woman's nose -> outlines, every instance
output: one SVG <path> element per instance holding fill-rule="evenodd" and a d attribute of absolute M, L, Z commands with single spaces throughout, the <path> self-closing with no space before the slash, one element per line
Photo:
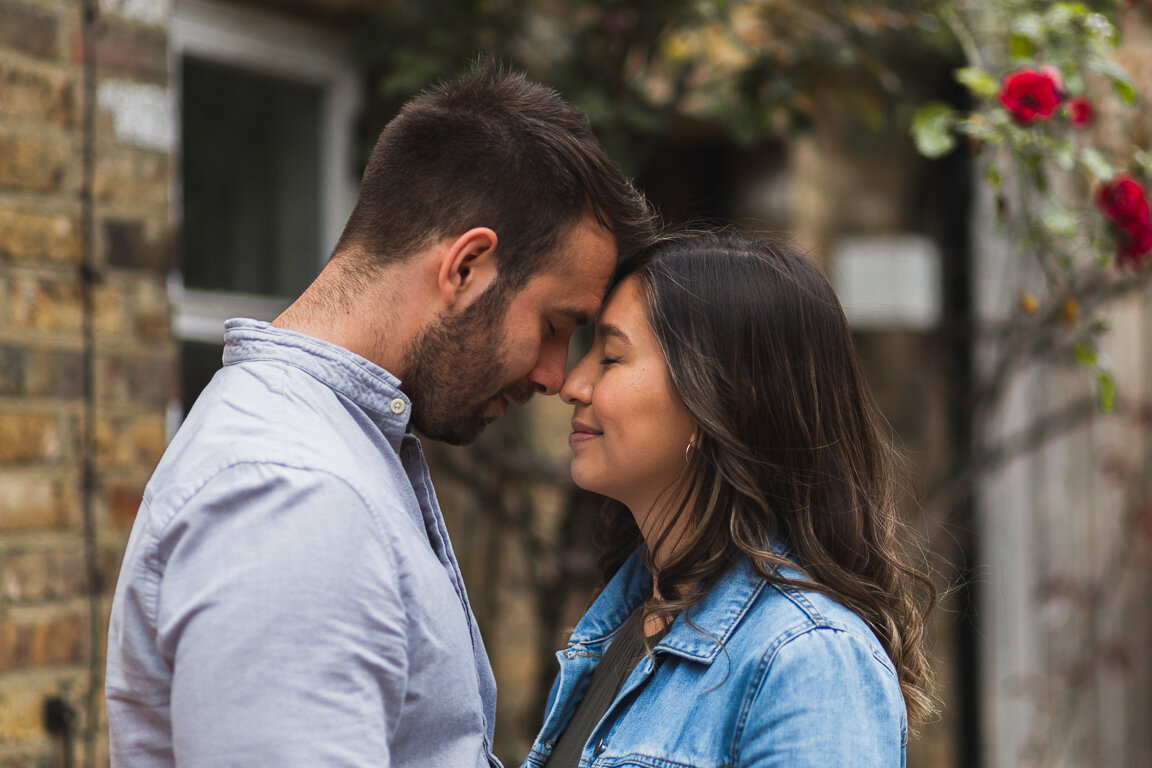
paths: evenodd
<path fill-rule="evenodd" d="M 585 355 L 567 375 L 560 389 L 560 398 L 568 405 L 585 404 L 589 403 L 590 384 L 585 365 L 591 353 Z"/>

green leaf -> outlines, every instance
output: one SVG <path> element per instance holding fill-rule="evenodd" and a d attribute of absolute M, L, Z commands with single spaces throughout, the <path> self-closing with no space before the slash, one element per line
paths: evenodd
<path fill-rule="evenodd" d="M 1045 33 L 1044 22 L 1040 15 L 1033 13 L 1027 13 L 1017 17 L 1013 24 L 1011 44 L 1015 45 L 1017 37 L 1026 40 L 1030 44 L 1042 39 Z"/>
<path fill-rule="evenodd" d="M 1073 214 L 1063 208 L 1049 207 L 1044 210 L 1041 216 L 1041 220 L 1048 231 L 1057 236 L 1073 237 L 1079 232 L 1078 220 Z"/>
<path fill-rule="evenodd" d="M 1086 63 L 1089 69 L 1109 78 L 1116 93 L 1128 104 L 1133 104 L 1136 99 L 1136 91 L 1126 70 L 1112 59 L 1104 56 L 1094 56 Z"/>
<path fill-rule="evenodd" d="M 1132 84 L 1126 80 L 1122 80 L 1114 79 L 1112 82 L 1113 88 L 1120 97 L 1129 105 L 1134 104 L 1136 100 L 1136 92 Z"/>
<path fill-rule="evenodd" d="M 1136 150 L 1133 155 L 1133 159 L 1136 164 L 1142 171 L 1145 176 L 1152 177 L 1152 152 L 1148 152 L 1143 150 Z"/>
<path fill-rule="evenodd" d="M 919 152 L 929 158 L 939 158 L 952 151 L 957 144 L 951 130 L 955 121 L 955 112 L 948 104 L 941 102 L 930 102 L 919 108 L 914 115 L 912 123 L 912 134 Z"/>
<path fill-rule="evenodd" d="M 999 190 L 1002 185 L 1003 179 L 1001 171 L 999 167 L 996 163 L 990 163 L 985 174 L 987 180 L 994 190 Z"/>
<path fill-rule="evenodd" d="M 1066 172 L 1074 169 L 1076 160 L 1075 149 L 1069 142 L 1054 142 L 1050 149 L 1052 158 L 1057 167 Z"/>
<path fill-rule="evenodd" d="M 1092 368 L 1097 366 L 1098 362 L 1098 355 L 1094 347 L 1088 343 L 1081 341 L 1074 344 L 1074 352 L 1077 362 L 1086 367 Z"/>
<path fill-rule="evenodd" d="M 1031 38 L 1025 34 L 1015 33 L 1011 35 L 1009 46 L 1010 53 L 1013 58 L 1022 59 L 1030 59 L 1034 57 L 1035 53 L 1035 46 Z"/>
<path fill-rule="evenodd" d="M 1066 33 L 1070 30 L 1074 22 L 1078 20 L 1082 21 L 1089 15 L 1089 10 L 1083 3 L 1076 3 L 1056 2 L 1048 10 L 1045 21 L 1050 28 Z"/>
<path fill-rule="evenodd" d="M 1102 181 L 1111 179 L 1115 174 L 1115 170 L 1112 165 L 1104 155 L 1098 150 L 1091 147 L 1087 147 L 1082 150 L 1080 156 L 1080 161 L 1084 166 L 1093 176 Z"/>
<path fill-rule="evenodd" d="M 1118 36 L 1118 30 L 1103 14 L 1096 12 L 1088 14 L 1084 20 L 1084 26 L 1088 33 L 1088 38 L 1098 45 L 1115 47 Z"/>
<path fill-rule="evenodd" d="M 1024 169 L 1027 173 L 1027 177 L 1034 187 L 1037 192 L 1042 195 L 1048 195 L 1051 189 L 1051 184 L 1049 176 L 1043 163 L 1035 160 L 1029 160 L 1024 162 Z"/>
<path fill-rule="evenodd" d="M 1111 373 L 1103 369 L 1099 369 L 1096 375 L 1098 390 L 1098 404 L 1101 411 L 1108 413 L 1114 411 L 1116 403 L 1117 392 L 1115 381 Z"/>
<path fill-rule="evenodd" d="M 999 82 L 982 68 L 973 66 L 956 69 L 954 75 L 957 81 L 966 86 L 971 93 L 977 97 L 986 98 L 994 96 L 998 91 L 1000 86 Z"/>

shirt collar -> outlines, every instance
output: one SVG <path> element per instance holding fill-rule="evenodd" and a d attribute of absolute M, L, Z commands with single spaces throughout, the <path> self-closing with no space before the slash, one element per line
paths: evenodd
<path fill-rule="evenodd" d="M 340 346 L 290 330 L 272 326 L 266 322 L 235 317 L 225 322 L 223 364 L 227 365 L 259 361 L 272 361 L 302 370 L 333 390 L 350 399 L 367 413 L 397 449 L 408 427 L 411 414 L 411 402 L 399 388 L 400 380 L 383 368 Z"/>

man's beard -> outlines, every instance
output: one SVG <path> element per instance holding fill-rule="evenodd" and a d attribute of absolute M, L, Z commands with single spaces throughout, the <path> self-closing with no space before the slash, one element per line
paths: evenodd
<path fill-rule="evenodd" d="M 413 408 L 412 419 L 414 428 L 424 436 L 454 445 L 465 445 L 476 439 L 491 420 L 484 415 L 493 400 L 505 396 L 513 405 L 525 402 L 533 395 L 534 387 L 527 381 L 512 382 L 498 391 L 491 390 L 507 376 L 503 347 L 507 301 L 493 285 L 462 313 L 442 317 L 420 333 L 405 351 L 405 377 L 401 387 L 411 400 Z"/>

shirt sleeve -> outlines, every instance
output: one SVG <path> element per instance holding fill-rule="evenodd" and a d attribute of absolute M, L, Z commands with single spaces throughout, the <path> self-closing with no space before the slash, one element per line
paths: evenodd
<path fill-rule="evenodd" d="M 904 765 L 904 747 L 907 736 L 905 705 L 895 673 L 885 661 L 876 657 L 874 646 L 851 632 L 828 628 L 815 628 L 790 639 L 767 659 L 766 674 L 751 698 L 740 747 L 739 765 L 760 768 L 896 768 Z"/>
<path fill-rule="evenodd" d="M 157 605 L 158 646 L 172 669 L 171 716 L 176 764 L 182 768 L 245 766 L 390 766 L 389 745 L 402 707 L 407 677 L 405 619 L 394 558 L 387 536 L 362 499 L 347 483 L 325 472 L 265 464 L 241 464 L 214 477 L 185 504 L 163 532 L 160 551 L 166 560 Z"/>

